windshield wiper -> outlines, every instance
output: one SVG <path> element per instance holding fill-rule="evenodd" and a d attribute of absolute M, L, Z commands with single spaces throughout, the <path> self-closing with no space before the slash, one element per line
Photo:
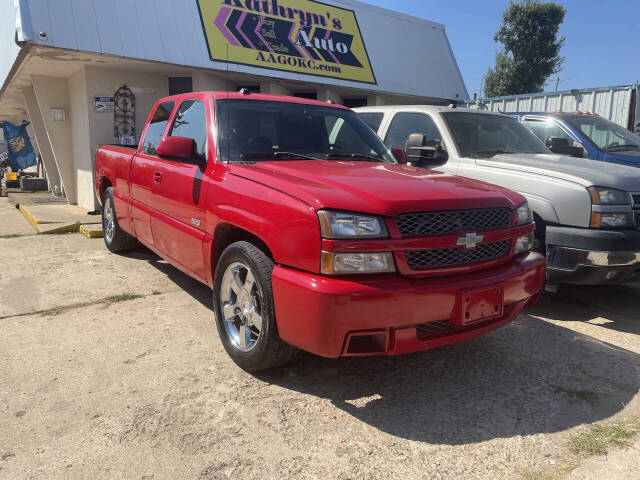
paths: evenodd
<path fill-rule="evenodd" d="M 358 160 L 376 162 L 384 162 L 379 158 L 373 157 L 369 155 L 364 154 L 352 153 L 337 153 L 335 154 L 331 154 L 327 155 L 326 159 L 345 159 Z"/>
<path fill-rule="evenodd" d="M 242 154 L 240 159 L 244 160 L 269 159 L 284 160 L 298 160 L 302 159 L 309 160 L 320 160 L 319 158 L 297 153 L 280 151 L 276 151 L 274 152 L 256 153 L 246 154 Z"/>
<path fill-rule="evenodd" d="M 602 150 L 607 151 L 615 149 L 626 149 L 630 148 L 635 149 L 639 149 L 640 147 L 639 145 L 631 144 L 624 144 L 620 145 L 608 145 L 604 147 L 602 147 Z"/>

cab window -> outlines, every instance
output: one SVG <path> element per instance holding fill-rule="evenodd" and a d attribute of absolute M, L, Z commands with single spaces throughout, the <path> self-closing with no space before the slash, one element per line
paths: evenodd
<path fill-rule="evenodd" d="M 164 102 L 159 104 L 150 121 L 145 136 L 143 146 L 143 153 L 153 155 L 157 154 L 157 148 L 159 143 L 163 136 L 176 102 Z"/>
<path fill-rule="evenodd" d="M 560 127 L 552 123 L 547 121 L 528 119 L 522 123 L 543 142 L 548 146 L 550 138 L 565 138 L 572 144 L 574 140 Z"/>
<path fill-rule="evenodd" d="M 207 137 L 206 110 L 202 102 L 195 100 L 187 100 L 182 102 L 176 114 L 172 128 L 169 136 L 178 137 L 183 137 L 193 139 L 195 143 L 195 154 L 205 158 L 206 156 L 206 141 Z"/>
<path fill-rule="evenodd" d="M 385 139 L 386 145 L 390 148 L 405 148 L 409 136 L 414 133 L 419 133 L 427 135 L 427 139 L 441 143 L 442 137 L 437 127 L 432 119 L 428 115 L 420 113 L 399 113 L 393 118 Z"/>
<path fill-rule="evenodd" d="M 384 113 L 366 112 L 361 113 L 357 113 L 359 117 L 377 133 L 384 117 Z"/>

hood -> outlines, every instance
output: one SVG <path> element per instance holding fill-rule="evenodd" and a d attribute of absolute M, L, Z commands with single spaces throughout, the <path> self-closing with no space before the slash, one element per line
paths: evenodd
<path fill-rule="evenodd" d="M 317 210 L 327 208 L 389 216 L 395 216 L 401 213 L 426 210 L 447 210 L 477 208 L 504 207 L 515 208 L 524 201 L 524 197 L 507 189 L 475 180 L 409 166 L 383 163 L 311 160 L 313 161 L 274 161 L 257 163 L 253 165 L 229 164 L 230 173 L 257 182 L 286 193 L 303 201 Z"/>
<path fill-rule="evenodd" d="M 488 159 L 479 159 L 475 161 L 478 165 L 537 174 L 569 181 L 586 187 L 593 186 L 600 186 L 620 189 L 632 192 L 640 191 L 640 169 L 636 167 L 567 156 L 544 154 L 514 154 L 510 155 L 497 155 Z"/>

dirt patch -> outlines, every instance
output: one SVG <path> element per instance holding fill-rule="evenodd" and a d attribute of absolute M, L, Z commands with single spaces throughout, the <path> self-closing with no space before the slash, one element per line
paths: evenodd
<path fill-rule="evenodd" d="M 0 335 L 5 339 L 0 350 L 0 478 L 78 478 L 325 479 L 388 478 L 470 479 L 521 478 L 528 472 L 558 479 L 575 465 L 569 440 L 595 423 L 611 423 L 640 413 L 640 350 L 636 314 L 639 289 L 632 287 L 590 290 L 591 305 L 579 301 L 584 292 L 566 298 L 546 297 L 534 311 L 505 327 L 467 343 L 398 358 L 350 358 L 332 361 L 303 353 L 291 366 L 254 376 L 237 369 L 219 343 L 210 308 L 210 291 L 142 249 L 125 258 L 107 253 L 101 241 L 72 235 L 54 238 L 32 237 L 4 240 L 14 254 L 25 247 L 34 253 L 28 264 L 2 271 L 0 287 L 28 281 L 38 298 L 29 305 L 16 292 L 4 298 L 5 319 L 0 320 Z M 115 301 L 97 301 L 127 294 L 137 297 Z M 58 309 L 73 302 L 87 304 Z"/>

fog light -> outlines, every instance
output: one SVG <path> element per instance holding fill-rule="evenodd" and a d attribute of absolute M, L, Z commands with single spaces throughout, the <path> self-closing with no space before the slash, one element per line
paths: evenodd
<path fill-rule="evenodd" d="M 323 274 L 345 274 L 368 273 L 376 273 L 395 272 L 395 265 L 392 253 L 388 252 L 376 253 L 337 253 L 322 251 L 322 266 L 321 270 Z"/>
<path fill-rule="evenodd" d="M 566 270 L 575 271 L 578 267 L 578 266 L 587 262 L 589 255 L 589 251 L 556 246 L 549 246 L 547 250 L 547 264 L 548 268 L 552 268 Z"/>
<path fill-rule="evenodd" d="M 534 234 L 533 232 L 522 236 L 518 238 L 517 237 L 514 255 L 532 250 L 534 241 Z"/>

